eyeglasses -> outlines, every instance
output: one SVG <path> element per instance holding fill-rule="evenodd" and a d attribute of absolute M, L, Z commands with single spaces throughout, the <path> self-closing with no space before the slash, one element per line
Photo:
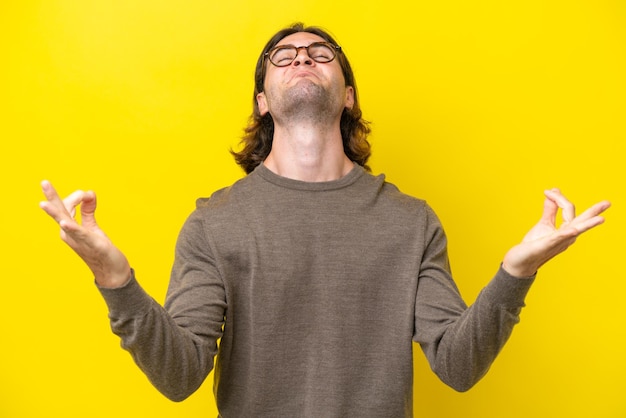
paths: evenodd
<path fill-rule="evenodd" d="M 282 45 L 274 48 L 264 54 L 274 66 L 281 67 L 289 66 L 296 58 L 300 49 L 305 49 L 309 57 L 317 63 L 326 63 L 330 62 L 336 57 L 337 53 L 341 51 L 341 47 L 327 42 L 314 42 L 307 46 L 302 46 L 298 47 L 291 45 Z"/>

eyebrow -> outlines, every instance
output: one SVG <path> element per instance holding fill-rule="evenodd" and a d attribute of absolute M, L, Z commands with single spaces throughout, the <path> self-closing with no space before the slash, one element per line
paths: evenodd
<path fill-rule="evenodd" d="M 305 47 L 315 43 L 324 43 L 331 44 L 331 43 L 325 40 L 315 40 L 306 45 L 302 45 L 299 47 Z M 287 46 L 291 47 L 295 47 L 300 48 L 295 45 L 291 43 L 287 44 L 281 44 L 283 45 L 278 44 L 274 46 L 274 48 L 279 47 Z"/>
<path fill-rule="evenodd" d="M 316 43 L 320 43 L 322 41 L 315 41 L 308 44 L 309 45 L 304 45 L 297 47 L 296 45 L 292 44 L 288 44 L 276 45 L 275 48 L 278 47 L 294 47 L 296 48 L 307 47 L 312 44 Z"/>

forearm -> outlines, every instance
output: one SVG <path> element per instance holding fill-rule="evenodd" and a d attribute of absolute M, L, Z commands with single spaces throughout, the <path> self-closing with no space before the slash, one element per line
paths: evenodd
<path fill-rule="evenodd" d="M 134 275 L 125 286 L 115 289 L 99 288 L 109 308 L 109 315 L 113 332 L 121 338 L 121 344 L 124 349 L 128 350 L 137 364 L 156 388 L 171 400 L 180 401 L 192 394 L 199 387 L 213 367 L 213 358 L 217 348 L 216 342 L 218 337 L 212 338 L 206 335 L 196 335 L 177 324 L 170 314 L 143 290 L 135 279 Z"/>
<path fill-rule="evenodd" d="M 448 324 L 435 347 L 431 347 L 427 352 L 431 366 L 440 379 L 457 391 L 467 391 L 484 376 L 510 336 L 514 326 L 519 322 L 519 314 L 524 304 L 524 298 L 533 282 L 533 278 L 519 279 L 511 276 L 501 268 L 491 282 L 485 287 L 471 306 Z"/>

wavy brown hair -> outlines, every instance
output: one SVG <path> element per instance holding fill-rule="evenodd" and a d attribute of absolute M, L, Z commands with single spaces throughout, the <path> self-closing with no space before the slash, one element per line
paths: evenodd
<path fill-rule="evenodd" d="M 272 147 L 274 128 L 274 122 L 270 114 L 261 115 L 258 106 L 256 98 L 259 93 L 264 91 L 264 83 L 266 63 L 265 54 L 275 46 L 281 40 L 290 35 L 301 32 L 312 33 L 337 46 L 337 44 L 330 34 L 318 27 L 312 26 L 305 27 L 302 23 L 296 23 L 278 32 L 268 41 L 260 55 L 256 65 L 255 74 L 255 85 L 253 97 L 253 111 L 241 142 L 243 148 L 238 152 L 231 150 L 236 162 L 248 173 L 252 172 L 257 166 L 263 162 L 270 152 Z M 367 162 L 371 154 L 371 147 L 367 137 L 370 132 L 369 123 L 362 118 L 362 113 L 359 105 L 356 84 L 350 64 L 343 51 L 339 50 L 337 55 L 343 74 L 346 86 L 351 86 L 354 90 L 354 104 L 351 109 L 344 108 L 340 122 L 340 129 L 343 142 L 344 151 L 348 158 L 368 170 Z"/>

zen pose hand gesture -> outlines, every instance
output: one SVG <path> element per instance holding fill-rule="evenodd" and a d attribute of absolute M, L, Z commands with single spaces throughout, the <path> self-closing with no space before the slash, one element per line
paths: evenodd
<path fill-rule="evenodd" d="M 95 193 L 91 191 L 86 192 L 76 191 L 63 200 L 59 196 L 51 184 L 47 181 L 42 181 L 42 187 L 46 200 L 40 203 L 41 208 L 57 222 L 61 229 L 61 237 L 83 260 L 94 274 L 96 283 L 101 286 L 112 288 L 122 286 L 130 279 L 130 266 L 124 254 L 112 244 L 110 240 L 98 226 L 95 219 L 96 201 Z M 77 206 L 80 206 L 82 224 L 78 223 L 74 218 Z"/>
<path fill-rule="evenodd" d="M 599 215 L 611 206 L 608 201 L 603 201 L 594 205 L 576 217 L 574 205 L 564 197 L 558 189 L 544 191 L 546 198 L 544 204 L 543 214 L 540 220 L 526 235 L 521 243 L 513 247 L 505 256 L 503 262 L 503 268 L 510 274 L 517 277 L 528 277 L 534 275 L 538 268 L 573 244 L 578 236 L 584 232 L 604 222 L 604 218 Z M 563 223 L 557 230 L 556 226 L 556 217 L 558 208 L 562 209 Z"/>
<path fill-rule="evenodd" d="M 61 237 L 83 260 L 93 272 L 97 284 L 104 287 L 118 287 L 126 283 L 130 277 L 130 266 L 124 254 L 112 244 L 110 240 L 98 226 L 95 219 L 96 197 L 94 192 L 75 191 L 62 201 L 50 182 L 44 181 L 41 186 L 47 200 L 40 203 L 41 208 L 57 222 L 61 228 Z M 539 222 L 527 233 L 522 242 L 508 251 L 503 260 L 503 268 L 510 274 L 516 277 L 528 277 L 534 275 L 539 267 L 568 248 L 580 234 L 604 222 L 604 218 L 599 215 L 611 206 L 607 200 L 594 205 L 578 216 L 575 215 L 575 206 L 565 198 L 558 189 L 546 190 L 543 214 Z M 557 230 L 556 217 L 558 208 L 562 209 L 563 223 Z M 74 218 L 77 206 L 80 206 L 82 226 Z"/>

